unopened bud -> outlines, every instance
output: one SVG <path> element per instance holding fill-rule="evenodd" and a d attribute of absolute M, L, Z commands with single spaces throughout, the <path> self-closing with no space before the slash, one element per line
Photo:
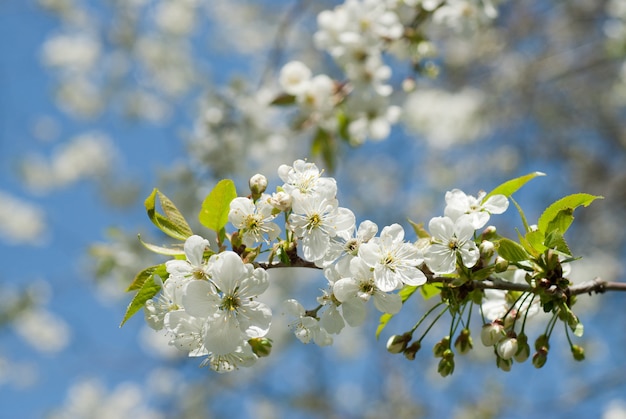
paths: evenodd
<path fill-rule="evenodd" d="M 443 377 L 445 377 L 452 374 L 454 370 L 455 364 L 453 356 L 451 357 L 443 357 L 440 361 L 438 365 L 438 373 Z"/>
<path fill-rule="evenodd" d="M 506 359 L 502 358 L 498 355 L 496 359 L 496 364 L 498 368 L 506 372 L 508 372 L 511 370 L 512 364 L 513 363 L 511 359 Z"/>
<path fill-rule="evenodd" d="M 252 338 L 248 340 L 248 341 L 254 353 L 259 357 L 265 357 L 270 355 L 272 348 L 272 343 L 271 339 L 265 338 Z"/>
<path fill-rule="evenodd" d="M 506 271 L 508 269 L 509 263 L 507 260 L 499 256 L 498 256 L 495 261 L 495 271 L 499 273 Z"/>
<path fill-rule="evenodd" d="M 447 336 L 441 340 L 434 345 L 433 349 L 433 353 L 435 357 L 443 357 L 445 351 L 449 350 L 450 346 L 450 338 L 451 337 Z"/>
<path fill-rule="evenodd" d="M 483 260 L 489 260 L 494 254 L 495 250 L 495 246 L 493 242 L 487 240 L 483 240 L 485 241 L 482 241 L 479 247 L 480 255 Z"/>
<path fill-rule="evenodd" d="M 481 234 L 481 238 L 484 240 L 491 240 L 495 238 L 496 236 L 496 227 L 492 225 L 487 227 L 486 227 Z"/>
<path fill-rule="evenodd" d="M 271 197 L 267 201 L 275 208 L 280 211 L 286 211 L 290 209 L 292 202 L 292 196 L 283 191 L 278 191 L 280 192 L 273 193 Z"/>
<path fill-rule="evenodd" d="M 585 359 L 585 355 L 584 350 L 583 348 L 577 345 L 572 345 L 571 348 L 572 354 L 575 360 L 578 361 L 582 361 Z"/>
<path fill-rule="evenodd" d="M 256 174 L 250 178 L 249 183 L 249 187 L 253 197 L 259 197 L 266 189 L 268 184 L 268 180 L 264 175 L 260 174 Z"/>
<path fill-rule="evenodd" d="M 420 341 L 415 341 L 404 350 L 404 354 L 406 358 L 410 360 L 414 360 L 417 352 L 421 349 L 421 345 Z"/>
<path fill-rule="evenodd" d="M 508 337 L 501 340 L 496 346 L 496 350 L 498 354 L 501 358 L 505 360 L 509 360 L 514 357 L 518 350 L 518 343 L 517 338 L 513 337 Z"/>
<path fill-rule="evenodd" d="M 537 368 L 542 368 L 545 364 L 547 360 L 548 350 L 546 347 L 542 347 L 535 353 L 533 357 L 532 362 L 536 369 Z"/>
<path fill-rule="evenodd" d="M 514 357 L 514 361 L 521 363 L 525 362 L 530 356 L 530 347 L 528 343 L 528 338 L 524 333 L 520 333 L 517 337 L 518 345 L 518 349 Z"/>
<path fill-rule="evenodd" d="M 494 321 L 494 322 L 484 325 L 481 330 L 481 342 L 486 346 L 492 346 L 502 340 L 506 334 L 505 329 L 502 323 L 498 321 Z"/>
<path fill-rule="evenodd" d="M 546 352 L 550 348 L 548 335 L 543 334 L 539 336 L 538 337 L 535 342 L 535 350 L 539 352 L 542 348 L 546 348 Z"/>
<path fill-rule="evenodd" d="M 465 354 L 469 352 L 473 347 L 473 341 L 470 335 L 469 329 L 463 329 L 460 333 L 455 342 L 455 348 L 459 354 Z"/>
<path fill-rule="evenodd" d="M 406 348 L 408 343 L 412 337 L 410 333 L 406 333 L 402 335 L 392 335 L 388 340 L 386 345 L 388 352 L 393 353 L 399 353 L 403 352 Z"/>

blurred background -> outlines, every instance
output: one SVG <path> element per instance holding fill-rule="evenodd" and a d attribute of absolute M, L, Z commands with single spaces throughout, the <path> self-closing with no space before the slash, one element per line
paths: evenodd
<path fill-rule="evenodd" d="M 428 304 L 413 298 L 375 341 L 378 314 L 372 311 L 364 328 L 344 330 L 331 348 L 305 345 L 294 339 L 279 311 L 275 309 L 273 354 L 252 368 L 220 376 L 167 345 L 167 338 L 147 328 L 140 314 L 118 328 L 132 295 L 123 292 L 139 270 L 164 260 L 144 250 L 136 235 L 151 243 L 170 244 L 149 222 L 142 202 L 156 186 L 174 201 L 199 233 L 197 214 L 202 200 L 220 178 L 231 177 L 243 195 L 250 176 L 260 171 L 270 179 L 270 190 L 279 185 L 276 167 L 306 157 L 322 166 L 334 163 L 341 205 L 353 209 L 359 222 L 369 218 L 379 224 L 425 222 L 443 212 L 445 191 L 457 187 L 472 195 L 534 170 L 548 174 L 529 183 L 515 195 L 532 223 L 552 201 L 575 191 L 603 195 L 605 199 L 577 212 L 574 226 L 566 238 L 576 256 L 584 257 L 573 265 L 571 279 L 576 283 L 599 277 L 616 282 L 624 279 L 626 190 L 626 4 L 622 0 L 495 1 L 499 14 L 482 20 L 468 12 L 493 2 L 453 0 L 439 2 L 467 20 L 449 19 L 423 26 L 428 54 L 413 45 L 399 52 L 390 48 L 383 58 L 392 70 L 390 101 L 403 111 L 387 139 L 353 147 L 337 136 L 330 161 L 311 149 L 316 130 L 299 125 L 297 109 L 268 105 L 281 92 L 277 80 L 280 67 L 294 58 L 341 81 L 341 67 L 313 44 L 317 13 L 340 4 L 332 1 L 158 0 L 0 0 L 0 289 L 0 416 L 26 418 L 207 418 L 227 416 L 235 418 L 397 418 L 440 417 L 470 418 L 581 417 L 626 418 L 626 295 L 611 293 L 581 298 L 575 309 L 586 329 L 579 343 L 587 350 L 585 362 L 573 361 L 563 331 L 557 331 L 547 364 L 538 371 L 527 361 L 507 373 L 497 369 L 492 354 L 475 339 L 474 351 L 457 359 L 454 375 L 441 379 L 430 347 L 447 333 L 446 324 L 434 328 L 414 361 L 387 353 L 383 345 L 389 335 L 403 332 L 421 316 Z M 311 306 L 324 278 L 301 268 L 271 272 L 272 285 L 265 299 L 276 303 L 293 294 Z M 491 219 L 501 233 L 513 236 L 522 223 L 513 210 Z M 539 320 L 534 330 L 538 335 L 546 325 Z"/>

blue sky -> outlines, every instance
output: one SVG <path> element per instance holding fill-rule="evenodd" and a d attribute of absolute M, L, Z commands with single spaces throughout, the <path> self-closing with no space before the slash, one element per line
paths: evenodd
<path fill-rule="evenodd" d="M 104 127 L 122 153 L 116 164 L 116 183 L 130 177 L 139 184 L 139 195 L 144 198 L 156 184 L 160 171 L 184 156 L 181 142 L 176 140 L 178 132 L 174 126 L 148 126 L 124 121 L 111 114 L 90 122 L 67 117 L 52 102 L 53 79 L 41 66 L 39 51 L 42 41 L 57 28 L 57 21 L 42 11 L 31 1 L 8 0 L 0 3 L 0 185 L 0 189 L 45 209 L 49 230 L 40 246 L 14 245 L 0 241 L 0 251 L 3 268 L 0 272 L 0 285 L 20 290 L 41 279 L 52 285 L 52 297 L 45 307 L 69 323 L 72 331 L 69 347 L 58 354 L 42 354 L 28 345 L 9 326 L 0 330 L 0 357 L 18 365 L 29 364 L 36 368 L 38 380 L 26 389 L 0 383 L 0 416 L 36 418 L 63 404 L 70 386 L 78 378 L 97 377 L 110 387 L 127 380 L 143 383 L 154 369 L 162 365 L 163 361 L 144 354 L 137 343 L 137 336 L 142 322 L 140 317 L 133 319 L 122 329 L 118 328 L 126 302 L 106 303 L 97 297 L 86 267 L 90 262 L 85 249 L 91 243 L 106 240 L 106 229 L 111 226 L 135 232 L 139 226 L 150 227 L 141 202 L 128 210 L 109 209 L 92 181 L 82 181 L 51 193 L 39 194 L 24 188 L 16 171 L 18 161 L 33 150 L 49 156 L 60 141 L 82 132 Z M 599 352 L 601 356 L 590 355 L 584 364 L 574 364 L 565 348 L 552 356 L 546 369 L 536 371 L 527 363 L 507 375 L 493 368 L 491 378 L 480 373 L 485 364 L 469 365 L 459 368 L 460 379 L 449 385 L 466 395 L 482 396 L 472 380 L 472 374 L 481 375 L 481 385 L 491 381 L 502 388 L 506 396 L 522 394 L 531 404 L 536 399 L 551 412 L 550 399 L 564 397 L 558 387 L 576 388 L 576 382 L 562 382 L 574 376 L 584 380 L 593 380 L 612 370 L 612 359 L 619 368 L 625 366 L 619 345 L 624 343 L 619 322 L 605 322 L 612 308 L 620 307 L 619 295 L 606 297 L 598 315 L 591 317 L 588 329 L 589 339 L 613 336 Z M 411 369 L 411 389 L 441 401 L 438 414 L 449 414 L 451 407 L 445 393 L 435 388 L 420 389 L 418 385 L 427 385 L 416 364 L 411 364 L 399 357 L 388 357 L 379 341 L 376 347 L 341 371 L 342 381 L 364 381 L 363 386 L 382 384 L 368 382 L 370 363 L 367 357 L 383 357 L 380 365 L 403 370 Z M 265 396 L 279 398 L 286 389 L 281 374 L 301 368 L 309 362 L 332 359 L 325 367 L 331 369 L 339 362 L 317 348 L 306 347 L 305 351 L 291 350 L 286 353 L 294 357 L 268 376 L 273 381 Z M 597 416 L 606 402 L 623 394 L 624 382 L 579 406 L 577 412 L 559 410 L 561 417 Z M 33 133 L 33 124 L 44 116 L 52 117 L 59 125 L 58 141 L 49 143 L 36 139 Z M 210 379 L 212 373 L 197 369 L 196 360 L 173 363 L 189 381 Z M 551 185 L 566 186 L 555 172 Z M 527 171 L 542 169 L 536 161 L 526 165 Z M 294 382 L 303 387 L 307 384 L 295 377 Z M 239 400 L 236 391 L 230 400 L 234 403 Z M 528 407 L 533 414 L 538 414 L 536 408 Z M 424 358 L 429 360 L 429 354 L 421 354 Z"/>

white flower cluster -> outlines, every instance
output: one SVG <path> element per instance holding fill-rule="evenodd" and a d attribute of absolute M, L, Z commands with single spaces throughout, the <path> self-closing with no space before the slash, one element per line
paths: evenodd
<path fill-rule="evenodd" d="M 492 0 L 390 0 L 386 1 L 372 0 L 348 0 L 331 10 L 324 10 L 317 16 L 318 30 L 314 35 L 314 41 L 317 48 L 329 53 L 345 74 L 346 81 L 335 82 L 325 74 L 313 76 L 311 70 L 304 64 L 298 61 L 291 61 L 282 68 L 279 81 L 282 88 L 285 92 L 296 97 L 296 101 L 309 121 L 327 130 L 337 126 L 337 105 L 342 104 L 342 111 L 348 120 L 347 132 L 352 143 L 361 144 L 367 139 L 382 140 L 390 134 L 391 127 L 400 117 L 400 107 L 391 104 L 390 97 L 393 91 L 390 81 L 393 71 L 385 62 L 383 55 L 386 51 L 401 55 L 428 56 L 432 50 L 427 41 L 420 41 L 420 45 L 411 47 L 404 31 L 409 30 L 419 12 L 432 14 L 432 20 L 435 25 L 458 29 L 475 26 L 477 22 L 496 18 L 497 11 Z"/>
<path fill-rule="evenodd" d="M 378 310 L 384 313 L 397 314 L 402 307 L 401 296 L 393 292 L 407 286 L 420 286 L 427 282 L 427 278 L 420 268 L 424 264 L 434 274 L 448 274 L 456 271 L 458 262 L 472 268 L 479 259 L 479 251 L 474 241 L 474 232 L 486 224 L 490 215 L 505 212 L 509 201 L 502 195 L 485 196 L 484 191 L 475 198 L 455 189 L 447 193 L 445 215 L 430 220 L 431 239 L 414 243 L 406 242 L 404 228 L 398 224 L 387 225 L 378 234 L 378 226 L 368 219 L 357 226 L 352 210 L 338 206 L 336 179 L 324 176 L 315 164 L 297 159 L 292 166 L 281 164 L 277 173 L 284 183 L 271 195 L 266 193 L 267 179 L 259 174 L 250 179 L 251 196 L 232 199 L 228 219 L 237 231 L 231 235 L 234 249 L 242 244 L 247 252 L 261 249 L 265 244 L 274 254 L 282 244 L 295 244 L 302 260 L 323 269 L 329 287 L 317 299 L 318 307 L 307 311 L 298 300 L 288 299 L 283 309 L 294 317 L 291 327 L 299 340 L 305 343 L 314 342 L 320 346 L 329 345 L 346 324 L 354 327 L 364 323 L 366 316 L 366 303 L 371 299 Z M 271 345 L 266 338 L 272 319 L 272 310 L 256 299 L 268 288 L 268 275 L 264 269 L 242 261 L 242 256 L 230 250 L 213 255 L 207 239 L 194 235 L 187 239 L 184 246 L 185 260 L 169 260 L 165 265 L 169 277 L 162 286 L 162 294 L 146 303 L 145 314 L 148 324 L 155 329 L 165 329 L 171 338 L 170 344 L 195 356 L 208 356 L 203 363 L 220 372 L 230 371 L 240 366 L 249 366 L 259 357 L 267 354 Z M 286 215 L 285 240 L 273 245 L 282 230 L 274 221 L 280 212 Z"/>

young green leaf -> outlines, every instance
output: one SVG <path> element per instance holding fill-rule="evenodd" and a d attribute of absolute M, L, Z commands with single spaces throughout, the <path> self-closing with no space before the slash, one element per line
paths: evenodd
<path fill-rule="evenodd" d="M 168 198 L 155 188 L 154 188 L 149 197 L 145 200 L 144 204 L 148 215 L 150 219 L 162 232 L 175 239 L 184 241 L 193 234 L 189 226 L 182 215 Z M 165 213 L 164 216 L 156 211 L 156 198 L 159 197 L 159 202 Z"/>
<path fill-rule="evenodd" d="M 379 320 L 379 324 L 375 333 L 376 340 L 379 338 L 380 334 L 394 315 L 388 313 L 384 313 Z M 413 295 L 418 288 L 417 286 L 410 286 L 406 285 L 397 293 L 401 296 L 402 304 L 412 295 Z"/>
<path fill-rule="evenodd" d="M 321 156 L 327 169 L 332 173 L 335 168 L 336 144 L 334 139 L 325 129 L 318 128 L 315 136 L 313 139 L 311 147 L 311 156 Z"/>
<path fill-rule="evenodd" d="M 426 230 L 423 223 L 416 223 L 409 219 L 408 221 L 412 227 L 418 238 L 430 238 L 431 236 Z"/>
<path fill-rule="evenodd" d="M 438 286 L 434 284 L 430 283 L 426 283 L 421 286 L 420 291 L 424 300 L 427 300 L 431 298 L 440 294 L 442 289 Z"/>
<path fill-rule="evenodd" d="M 183 256 L 185 255 L 184 251 L 182 247 L 177 249 L 175 248 L 168 248 L 151 244 L 143 241 L 138 234 L 138 239 L 143 246 L 149 250 L 155 253 L 168 256 Z"/>
<path fill-rule="evenodd" d="M 198 217 L 201 224 L 210 229 L 218 233 L 228 223 L 228 216 L 230 209 L 230 204 L 233 199 L 237 197 L 236 189 L 233 181 L 229 179 L 224 179 L 217 183 L 217 184 L 205 199 Z"/>
<path fill-rule="evenodd" d="M 497 243 L 497 247 L 498 255 L 503 258 L 510 262 L 520 262 L 528 259 L 530 257 L 523 246 L 507 238 L 503 238 L 495 243 Z"/>
<path fill-rule="evenodd" d="M 558 200 L 552 204 L 543 212 L 538 221 L 538 228 L 546 235 L 554 230 L 558 231 L 562 236 L 567 231 L 574 218 L 572 214 L 575 209 L 580 206 L 587 206 L 597 199 L 603 199 L 603 196 L 596 196 L 584 193 L 577 193 L 565 197 Z"/>
<path fill-rule="evenodd" d="M 141 288 L 147 280 L 152 278 L 152 276 L 156 274 L 162 277 L 167 277 L 167 272 L 164 264 L 160 264 L 146 268 L 138 273 L 133 280 L 126 290 L 126 292 L 136 290 Z"/>
<path fill-rule="evenodd" d="M 149 280 L 145 280 L 145 281 L 135 296 L 129 304 L 123 319 L 119 327 L 122 327 L 128 319 L 129 319 L 135 314 L 142 308 L 144 307 L 145 303 L 156 295 L 160 290 L 161 286 L 154 281 L 154 277 L 155 276 L 151 275 Z"/>
<path fill-rule="evenodd" d="M 528 174 L 508 181 L 498 186 L 486 195 L 483 201 L 494 195 L 498 195 L 500 194 L 509 197 L 523 186 L 529 181 L 538 176 L 545 176 L 545 173 L 539 172 L 533 172 Z"/>

